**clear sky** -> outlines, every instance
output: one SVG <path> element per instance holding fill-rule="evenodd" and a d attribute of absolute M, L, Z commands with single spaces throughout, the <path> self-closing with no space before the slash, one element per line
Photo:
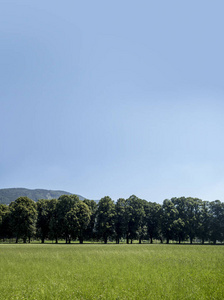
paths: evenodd
<path fill-rule="evenodd" d="M 106 195 L 115 200 L 121 197 L 126 198 L 133 194 L 145 200 L 161 203 L 166 198 L 185 196 L 197 197 L 206 200 L 224 200 L 224 40 L 223 36 L 224 22 L 224 1 L 187 1 L 116 1 L 77 1 L 73 0 L 61 1 L 54 0 L 20 1 L 0 0 L 0 188 L 17 187 L 55 189 L 79 194 L 90 199 L 99 199 Z"/>

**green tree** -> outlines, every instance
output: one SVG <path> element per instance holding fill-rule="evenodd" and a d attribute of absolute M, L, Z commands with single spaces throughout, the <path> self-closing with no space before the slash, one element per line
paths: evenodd
<path fill-rule="evenodd" d="M 139 199 L 137 196 L 133 195 L 126 200 L 125 214 L 126 230 L 126 242 L 129 243 L 129 239 L 130 239 L 132 244 L 133 239 L 139 239 L 139 243 L 141 243 L 142 238 L 145 233 L 145 229 L 146 229 L 144 221 L 145 215 L 143 200 Z"/>
<path fill-rule="evenodd" d="M 210 232 L 211 219 L 211 215 L 209 203 L 208 201 L 202 201 L 200 205 L 200 211 L 201 209 L 200 217 L 200 221 L 198 231 L 198 236 L 201 240 L 203 245 L 206 240 L 209 240 Z"/>
<path fill-rule="evenodd" d="M 174 238 L 176 240 L 178 240 L 179 244 L 185 239 L 185 223 L 183 219 L 179 218 L 175 220 L 174 220 L 173 224 Z"/>
<path fill-rule="evenodd" d="M 18 199 L 13 202 L 11 202 L 9 206 L 11 214 L 10 215 L 10 221 L 13 234 L 16 238 L 16 242 L 17 244 L 19 238 L 22 238 L 25 244 L 28 238 L 30 242 L 30 238 L 35 234 L 37 213 L 36 207 L 36 203 L 32 200 L 27 197 L 19 197 Z"/>
<path fill-rule="evenodd" d="M 0 204 L 0 239 L 10 238 L 9 237 L 11 236 L 10 227 L 10 213 L 9 206 L 5 204 Z"/>
<path fill-rule="evenodd" d="M 58 198 L 57 208 L 58 220 L 58 221 L 60 225 L 60 237 L 65 239 L 66 243 L 70 242 L 71 241 L 71 237 L 69 231 L 68 224 L 66 220 L 66 215 L 74 206 L 74 205 L 80 201 L 78 196 L 76 195 L 63 195 Z"/>
<path fill-rule="evenodd" d="M 142 208 L 141 210 L 141 214 L 142 214 L 140 223 L 138 227 L 137 234 L 137 236 L 139 241 L 140 244 L 143 239 L 147 239 L 148 238 L 148 234 L 147 221 L 146 211 L 148 207 L 149 202 L 145 200 L 139 199 L 139 203 L 140 203 Z"/>
<path fill-rule="evenodd" d="M 210 224 L 210 239 L 215 245 L 217 241 L 218 241 L 222 242 L 224 239 L 224 203 L 223 203 L 219 200 L 215 200 L 210 203 L 210 211 L 211 215 Z"/>
<path fill-rule="evenodd" d="M 86 204 L 81 201 L 77 202 L 66 215 L 66 219 L 67 223 L 68 231 L 72 238 L 74 238 L 78 237 L 80 243 L 82 244 L 84 239 L 84 234 L 87 227 L 90 221 L 91 216 L 91 212 L 87 204 Z"/>
<path fill-rule="evenodd" d="M 167 239 L 166 240 L 167 244 L 168 244 L 170 240 L 174 239 L 174 221 L 176 220 L 177 214 L 177 210 L 175 207 L 175 206 L 171 200 L 166 199 L 163 201 L 162 210 L 162 228 L 161 226 L 163 236 Z"/>
<path fill-rule="evenodd" d="M 115 206 L 115 233 L 116 243 L 119 244 L 121 238 L 125 236 L 126 228 L 126 221 L 124 215 L 125 217 L 126 200 L 122 198 L 119 198 L 116 203 Z"/>
<path fill-rule="evenodd" d="M 177 211 L 176 218 L 176 219 L 174 222 L 174 228 L 173 226 L 174 232 L 174 238 L 180 243 L 188 238 L 187 226 L 188 222 L 187 209 L 188 211 L 188 199 L 184 197 L 181 197 L 177 198 L 171 198 L 171 201 L 174 205 Z"/>
<path fill-rule="evenodd" d="M 49 227 L 50 223 L 50 201 L 45 199 L 41 199 L 36 202 L 37 206 L 37 214 L 38 212 L 37 219 L 37 225 L 36 223 L 37 231 L 37 237 L 41 238 L 41 242 L 44 243 L 45 239 L 49 237 L 49 233 L 50 229 Z"/>
<path fill-rule="evenodd" d="M 111 198 L 108 196 L 106 196 L 100 200 L 98 204 L 96 215 L 96 227 L 97 237 L 102 238 L 105 244 L 107 243 L 109 237 L 113 237 L 114 236 L 114 232 L 115 212 L 115 205 Z"/>
<path fill-rule="evenodd" d="M 94 230 L 96 216 L 97 206 L 96 201 L 87 199 L 84 199 L 83 202 L 84 203 L 88 206 L 91 213 L 89 225 L 88 223 L 86 230 L 84 232 L 84 239 L 87 240 L 91 240 L 96 238 L 96 236 Z"/>
<path fill-rule="evenodd" d="M 60 226 L 59 219 L 61 215 L 59 213 L 58 203 L 58 199 L 53 199 L 49 200 L 49 238 L 56 241 L 54 242 L 57 243 L 58 243 L 58 238 L 59 240 L 61 230 Z"/>
<path fill-rule="evenodd" d="M 187 221 L 186 224 L 186 230 L 190 240 L 191 245 L 193 243 L 193 239 L 199 235 L 200 219 L 201 212 L 200 208 L 202 200 L 195 198 L 187 197 L 189 198 L 186 198 L 187 203 L 186 216 Z"/>
<path fill-rule="evenodd" d="M 148 202 L 146 206 L 145 204 L 144 210 L 145 209 L 146 220 L 147 228 L 147 233 L 151 243 L 153 243 L 153 238 L 156 239 L 158 239 L 160 235 L 161 227 L 160 229 L 161 221 L 161 217 L 162 209 L 161 205 L 156 203 Z"/>

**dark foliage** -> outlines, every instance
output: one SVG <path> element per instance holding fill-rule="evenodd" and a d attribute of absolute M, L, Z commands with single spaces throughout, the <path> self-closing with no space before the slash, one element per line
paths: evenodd
<path fill-rule="evenodd" d="M 53 240 L 57 243 L 59 239 L 63 239 L 68 243 L 77 238 L 81 244 L 85 240 L 101 240 L 105 243 L 115 240 L 118 244 L 121 240 L 127 243 L 137 239 L 140 243 L 144 240 L 149 240 L 152 244 L 155 239 L 166 242 L 175 241 L 179 243 L 186 241 L 192 243 L 195 241 L 203 243 L 207 241 L 215 244 L 224 242 L 224 203 L 218 200 L 211 202 L 201 200 L 197 198 L 185 197 L 166 199 L 162 205 L 156 203 L 148 202 L 133 195 L 126 199 L 121 198 L 115 203 L 111 198 L 107 196 L 101 199 L 97 204 L 92 200 L 87 200 L 81 201 L 77 195 L 62 195 L 57 199 L 41 199 L 35 202 L 27 197 L 20 197 L 8 205 L 0 204 L 0 239 L 15 238 L 17 243 L 20 238 L 25 242 L 33 238 L 38 238 L 43 244 L 47 238 Z"/>

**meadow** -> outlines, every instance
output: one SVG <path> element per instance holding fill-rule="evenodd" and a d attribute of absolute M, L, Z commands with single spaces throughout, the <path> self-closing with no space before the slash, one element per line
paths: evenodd
<path fill-rule="evenodd" d="M 0 299 L 131 299 L 224 299 L 224 246 L 200 245 L 180 245 L 172 244 L 168 245 L 158 244 L 153 245 L 147 244 L 140 245 L 136 244 L 129 245 L 123 244 L 118 245 L 114 244 L 85 244 L 81 245 L 77 244 L 66 245 L 62 244 L 0 244 Z"/>

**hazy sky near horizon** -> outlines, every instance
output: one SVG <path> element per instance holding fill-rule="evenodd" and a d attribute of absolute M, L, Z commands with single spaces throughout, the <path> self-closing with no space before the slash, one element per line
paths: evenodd
<path fill-rule="evenodd" d="M 224 19 L 224 1 L 97 1 L 23 1 L 0 1 L 0 188 L 17 187 L 54 189 L 68 191 L 92 199 L 99 199 L 106 195 L 115 200 L 121 197 L 126 198 L 133 194 L 146 200 L 161 203 L 166 197 L 191 196 L 211 201 L 218 199 L 224 202 L 224 41 L 223 37 Z"/>

